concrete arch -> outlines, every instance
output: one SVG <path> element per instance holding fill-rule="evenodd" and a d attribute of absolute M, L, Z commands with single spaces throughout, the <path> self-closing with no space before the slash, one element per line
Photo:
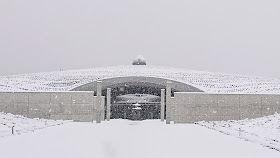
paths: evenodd
<path fill-rule="evenodd" d="M 111 88 L 119 86 L 138 86 L 153 87 L 159 89 L 163 89 L 166 87 L 166 83 L 167 81 L 171 81 L 172 82 L 171 87 L 173 91 L 182 92 L 203 92 L 203 91 L 197 88 L 187 84 L 180 82 L 172 80 L 154 77 L 131 76 L 130 76 L 126 77 L 119 77 L 104 79 L 102 81 L 102 85 L 103 89 Z M 95 82 L 88 83 L 80 86 L 71 90 L 72 91 L 95 91 L 96 89 L 97 81 L 93 81 Z"/>

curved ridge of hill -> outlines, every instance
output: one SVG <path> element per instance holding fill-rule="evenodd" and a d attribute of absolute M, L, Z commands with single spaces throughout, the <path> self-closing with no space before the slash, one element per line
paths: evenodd
<path fill-rule="evenodd" d="M 198 71 L 158 66 L 136 66 L 128 65 L 126 66 L 119 66 L 95 68 L 90 69 L 74 70 L 38 73 L 4 76 L 0 76 L 0 91 L 4 92 L 33 91 L 69 91 L 84 84 L 86 84 L 98 80 L 117 77 L 137 76 L 148 77 L 154 77 L 168 79 L 191 85 L 207 93 L 253 93 L 276 94 L 280 94 L 280 80 L 257 77 L 230 74 Z"/>

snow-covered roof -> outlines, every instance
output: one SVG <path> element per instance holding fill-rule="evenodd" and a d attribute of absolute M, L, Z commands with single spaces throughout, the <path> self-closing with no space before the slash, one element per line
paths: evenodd
<path fill-rule="evenodd" d="M 205 72 L 159 66 L 127 65 L 129 66 L 119 66 L 95 68 L 90 69 L 76 70 L 62 71 L 26 74 L 7 76 L 0 76 L 0 91 L 69 91 L 79 86 L 99 80 L 120 77 L 134 76 L 149 77 L 153 77 L 166 79 L 184 83 L 195 87 L 207 93 L 269 93 L 280 94 L 280 80 L 276 79 L 270 79 L 258 77 L 221 73 Z"/>

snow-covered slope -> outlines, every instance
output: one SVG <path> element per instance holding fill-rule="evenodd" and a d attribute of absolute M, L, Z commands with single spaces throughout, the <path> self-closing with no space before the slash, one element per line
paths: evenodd
<path fill-rule="evenodd" d="M 0 91 L 68 91 L 84 84 L 92 82 L 97 80 L 118 77 L 134 76 L 155 77 L 163 78 L 185 83 L 198 88 L 209 93 L 273 93 L 280 94 L 280 80 L 238 75 L 197 71 L 157 66 L 134 66 L 121 66 L 98 68 L 79 70 L 63 71 L 39 73 L 5 76 L 0 77 Z"/>
<path fill-rule="evenodd" d="M 274 115 L 268 116 L 266 117 L 248 120 L 248 119 L 244 120 L 234 121 L 220 121 L 208 122 L 202 121 L 204 122 L 198 122 L 197 124 L 204 126 L 208 128 L 216 130 L 226 134 L 234 136 L 248 141 L 257 143 L 269 148 L 272 149 L 276 150 L 280 152 L 280 114 L 276 114 Z"/>
<path fill-rule="evenodd" d="M 7 114 L 0 112 L 0 137 L 2 137 L 12 135 L 12 127 L 14 127 L 14 135 L 18 135 L 24 133 L 31 132 L 36 130 L 45 128 L 53 126 L 60 125 L 70 121 L 57 121 L 42 119 L 31 119 L 21 116 L 17 115 Z"/>

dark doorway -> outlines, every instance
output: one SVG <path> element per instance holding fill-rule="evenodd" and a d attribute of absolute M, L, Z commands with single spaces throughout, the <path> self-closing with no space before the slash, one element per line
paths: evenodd
<path fill-rule="evenodd" d="M 138 120 L 155 119 L 159 119 L 160 117 L 160 103 L 161 99 L 159 96 L 146 94 L 129 94 L 125 95 L 117 96 L 114 102 L 111 107 L 111 118 L 114 119 L 121 119 Z"/>

